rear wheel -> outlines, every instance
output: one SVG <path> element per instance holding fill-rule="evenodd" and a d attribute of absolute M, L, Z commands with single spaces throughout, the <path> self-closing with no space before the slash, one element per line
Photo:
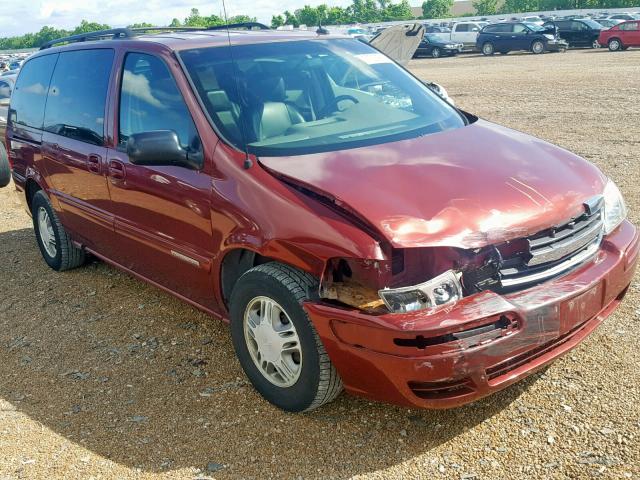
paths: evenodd
<path fill-rule="evenodd" d="M 434 47 L 432 50 L 431 54 L 432 58 L 440 58 L 442 54 L 441 49 L 438 47 Z"/>
<path fill-rule="evenodd" d="M 34 228 L 38 245 L 45 262 L 53 269 L 59 271 L 68 270 L 79 266 L 83 264 L 85 260 L 85 252 L 81 249 L 75 247 L 72 243 L 67 233 L 62 225 L 49 200 L 44 192 L 41 190 L 36 192 L 31 203 L 32 209 Z"/>
<path fill-rule="evenodd" d="M 234 287 L 230 300 L 231 330 L 234 347 L 241 366 L 256 389 L 268 401 L 286 411 L 296 412 L 312 410 L 335 399 L 342 390 L 342 383 L 318 335 L 301 304 L 319 287 L 316 278 L 284 264 L 273 262 L 254 267 L 243 274 Z"/>
<path fill-rule="evenodd" d="M 0 142 L 0 188 L 4 187 L 8 185 L 11 179 L 11 174 L 10 167 L 7 154 L 3 144 Z"/>
<path fill-rule="evenodd" d="M 623 48 L 622 44 L 620 40 L 616 38 L 613 38 L 609 40 L 608 45 L 609 50 L 613 52 L 618 51 L 619 51 Z"/>
<path fill-rule="evenodd" d="M 532 53 L 536 54 L 540 54 L 544 53 L 545 49 L 545 43 L 539 40 L 537 40 L 532 43 L 531 48 Z"/>
<path fill-rule="evenodd" d="M 482 52 L 485 56 L 489 56 L 494 54 L 495 49 L 493 44 L 489 42 L 487 42 L 483 44 L 482 48 Z"/>

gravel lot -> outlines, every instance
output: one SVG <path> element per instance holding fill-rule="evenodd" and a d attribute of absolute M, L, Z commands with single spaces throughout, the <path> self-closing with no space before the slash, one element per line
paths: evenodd
<path fill-rule="evenodd" d="M 542 373 L 471 406 L 449 411 L 414 411 L 343 396 L 329 406 L 305 415 L 286 414 L 265 403 L 247 383 L 233 352 L 227 327 L 161 292 L 99 262 L 60 275 L 48 269 L 37 250 L 29 217 L 18 208 L 10 187 L 0 192 L 0 478 L 420 478 L 485 479 L 560 478 L 640 478 L 640 282 L 636 279 L 622 307 L 582 345 Z M 628 202 L 634 222 L 640 222 L 640 112 L 640 50 L 617 53 L 587 50 L 539 56 L 516 54 L 487 58 L 471 55 L 462 58 L 413 61 L 410 67 L 418 76 L 442 83 L 461 107 L 480 116 L 538 136 L 576 152 L 595 163 L 617 181 Z"/>

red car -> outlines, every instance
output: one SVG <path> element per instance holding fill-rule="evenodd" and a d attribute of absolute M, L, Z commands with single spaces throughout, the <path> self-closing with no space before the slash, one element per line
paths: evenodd
<path fill-rule="evenodd" d="M 229 323 L 240 364 L 255 387 L 267 400 L 288 411 L 310 410 L 332 400 L 343 390 L 373 399 L 418 407 L 441 408 L 462 405 L 508 386 L 576 346 L 619 305 L 633 277 L 640 247 L 637 230 L 626 218 L 626 207 L 617 186 L 590 163 L 563 149 L 455 109 L 400 66 L 367 44 L 345 37 L 293 32 L 255 32 L 175 31 L 152 35 L 122 29 L 52 41 L 22 67 L 11 101 L 7 135 L 16 187 L 33 217 L 36 237 L 44 260 L 56 271 L 81 266 L 88 252 Z"/>
<path fill-rule="evenodd" d="M 640 20 L 634 20 L 621 23 L 607 30 L 602 30 L 597 41 L 601 45 L 607 45 L 610 51 L 616 51 L 625 50 L 630 47 L 640 47 Z"/>

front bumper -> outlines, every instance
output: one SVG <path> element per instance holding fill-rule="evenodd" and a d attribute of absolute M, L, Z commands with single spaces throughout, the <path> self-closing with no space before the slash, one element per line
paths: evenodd
<path fill-rule="evenodd" d="M 548 51 L 556 52 L 558 51 L 565 50 L 569 48 L 569 44 L 564 40 L 549 40 L 546 47 Z"/>
<path fill-rule="evenodd" d="M 306 302 L 305 307 L 343 381 L 347 391 L 376 400 L 403 405 L 427 408 L 450 408 L 470 402 L 502 389 L 541 368 L 574 347 L 598 326 L 618 306 L 631 282 L 637 264 L 640 239 L 636 228 L 626 220 L 616 231 L 604 239 L 600 249 L 593 259 L 567 274 L 521 292 L 503 295 L 487 291 L 463 299 L 453 306 L 434 312 L 419 312 L 375 316 L 320 303 Z"/>

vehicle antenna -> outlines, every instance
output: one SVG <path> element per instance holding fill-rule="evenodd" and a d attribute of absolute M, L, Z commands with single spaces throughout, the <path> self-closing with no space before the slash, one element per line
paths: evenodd
<path fill-rule="evenodd" d="M 236 91 L 236 97 L 239 102 L 241 101 L 240 92 L 240 88 L 238 84 L 238 77 L 237 73 L 239 72 L 234 58 L 230 34 L 229 24 L 225 0 L 222 0 L 222 4 L 228 39 L 229 48 L 229 52 L 232 68 L 232 73 L 234 77 L 234 83 Z M 245 124 L 244 120 L 245 116 L 241 114 L 239 118 L 241 125 L 240 131 L 245 157 L 243 164 L 243 169 L 248 169 L 253 166 L 253 162 L 249 156 L 246 138 L 245 137 Z"/>

